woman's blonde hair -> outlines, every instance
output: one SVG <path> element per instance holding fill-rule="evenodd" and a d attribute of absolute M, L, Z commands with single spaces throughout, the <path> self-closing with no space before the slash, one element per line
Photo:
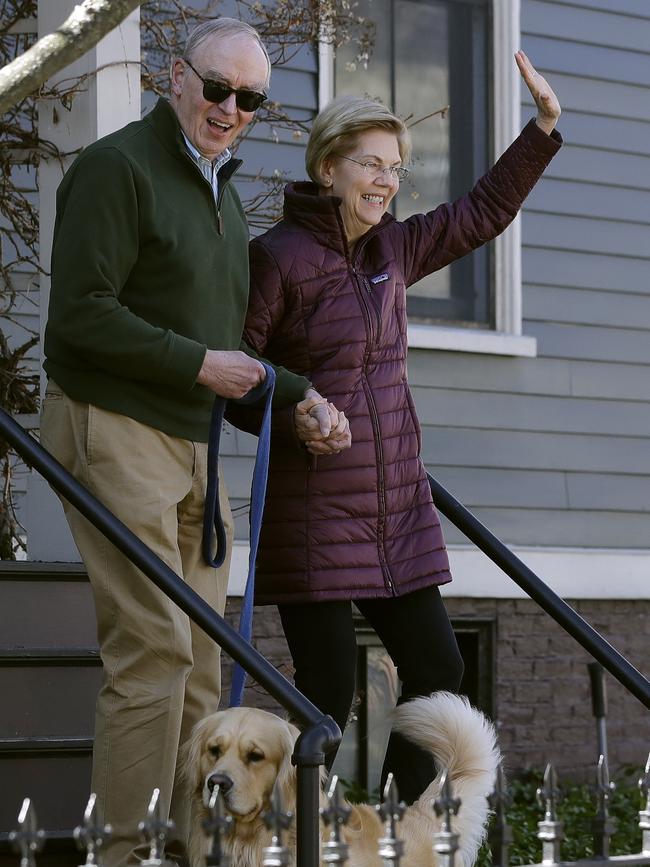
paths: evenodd
<path fill-rule="evenodd" d="M 345 155 L 353 149 L 359 136 L 365 132 L 377 129 L 387 130 L 396 136 L 401 159 L 404 164 L 410 159 L 411 149 L 411 141 L 410 134 L 403 120 L 395 115 L 379 102 L 365 97 L 349 96 L 341 96 L 329 103 L 316 117 L 313 124 L 306 151 L 306 169 L 311 179 L 318 184 L 322 184 L 321 171 L 323 163 L 328 157 L 336 155 Z"/>
<path fill-rule="evenodd" d="M 184 47 L 182 57 L 191 60 L 194 52 L 206 39 L 214 37 L 225 40 L 245 36 L 257 43 L 266 58 L 268 68 L 266 86 L 269 86 L 271 71 L 271 61 L 267 50 L 257 30 L 247 23 L 238 19 L 226 17 L 218 17 L 203 22 L 195 26 L 189 34 Z"/>

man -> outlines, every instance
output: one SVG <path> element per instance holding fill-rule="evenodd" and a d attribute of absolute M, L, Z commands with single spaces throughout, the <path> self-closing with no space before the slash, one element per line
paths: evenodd
<path fill-rule="evenodd" d="M 201 543 L 209 417 L 214 395 L 238 399 L 264 379 L 265 368 L 241 340 L 248 295 L 248 228 L 231 178 L 241 162 L 230 157 L 229 147 L 252 119 L 269 83 L 270 61 L 256 31 L 234 19 L 218 19 L 199 26 L 190 36 L 183 57 L 173 61 L 170 102 L 161 99 L 148 116 L 90 145 L 68 171 L 58 191 L 49 318 L 45 338 L 45 367 L 49 380 L 42 417 L 41 441 L 62 463 L 217 611 L 224 613 L 229 562 L 216 571 L 202 562 Z M 105 857 L 108 867 L 136 862 L 137 828 L 154 787 L 160 787 L 163 809 L 175 821 L 180 842 L 187 838 L 187 803 L 177 778 L 177 754 L 197 720 L 217 709 L 220 689 L 219 648 L 77 512 L 64 503 L 73 535 L 87 568 L 94 593 L 104 678 L 97 706 L 92 788 L 114 833 Z M 346 423 L 298 376 L 278 368 L 275 407 L 297 404 L 297 431 L 304 440 L 327 438 L 332 419 L 340 432 Z M 226 493 L 220 491 L 229 544 L 233 526 Z"/>

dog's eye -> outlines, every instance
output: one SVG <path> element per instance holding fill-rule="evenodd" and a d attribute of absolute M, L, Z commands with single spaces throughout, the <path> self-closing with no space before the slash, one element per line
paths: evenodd
<path fill-rule="evenodd" d="M 216 745 L 209 747 L 209 753 L 215 758 L 219 758 L 221 751 L 220 747 Z"/>
<path fill-rule="evenodd" d="M 265 757 L 263 753 L 255 751 L 253 751 L 248 754 L 247 758 L 249 762 L 254 763 L 262 761 Z"/>

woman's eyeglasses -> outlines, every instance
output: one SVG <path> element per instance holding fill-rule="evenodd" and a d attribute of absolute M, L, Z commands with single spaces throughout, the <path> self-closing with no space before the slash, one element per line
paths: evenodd
<path fill-rule="evenodd" d="M 186 58 L 183 58 L 184 61 L 203 83 L 203 96 L 206 101 L 219 104 L 225 101 L 231 94 L 235 93 L 236 104 L 239 109 L 248 112 L 252 112 L 258 109 L 267 98 L 267 94 L 247 89 L 235 89 L 224 83 L 209 79 L 203 78 Z"/>
<path fill-rule="evenodd" d="M 378 163 L 372 160 L 359 161 L 355 159 L 346 156 L 340 155 L 341 158 L 361 166 L 365 173 L 372 176 L 378 176 L 379 174 L 401 181 L 407 178 L 409 174 L 409 170 L 404 167 L 385 167 Z"/>

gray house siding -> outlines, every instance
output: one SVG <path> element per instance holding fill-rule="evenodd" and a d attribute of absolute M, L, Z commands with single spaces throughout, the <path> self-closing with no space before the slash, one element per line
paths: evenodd
<path fill-rule="evenodd" d="M 238 148 L 237 156 L 243 159 L 244 163 L 238 175 L 238 188 L 244 200 L 263 188 L 263 184 L 257 178 L 270 178 L 275 174 L 295 179 L 304 177 L 304 161 L 305 137 L 296 137 L 291 131 L 265 123 L 254 124 Z M 291 119 L 299 121 L 310 121 L 318 110 L 318 70 L 315 52 L 310 47 L 301 47 L 284 64 L 273 71 L 269 97 L 281 103 L 281 108 Z"/>
<path fill-rule="evenodd" d="M 538 358 L 499 358 L 412 350 L 409 375 L 423 427 L 423 456 L 431 471 L 498 534 L 513 545 L 647 548 L 650 535 L 650 249 L 650 8 L 644 3 L 561 3 L 532 0 L 522 3 L 522 47 L 557 89 L 563 106 L 560 128 L 567 142 L 527 202 L 522 219 L 523 332 L 538 338 Z M 534 112 L 522 89 L 522 119 Z M 455 529 L 447 527 L 448 541 L 464 541 Z"/>

